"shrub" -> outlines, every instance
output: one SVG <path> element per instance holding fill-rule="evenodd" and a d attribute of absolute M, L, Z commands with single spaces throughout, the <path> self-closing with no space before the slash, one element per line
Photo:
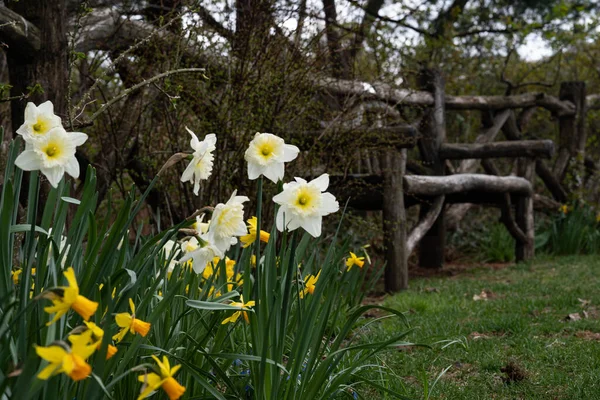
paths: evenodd
<path fill-rule="evenodd" d="M 587 205 L 583 204 L 572 206 L 564 205 L 552 219 L 546 232 L 541 232 L 540 236 L 545 239 L 541 246 L 542 250 L 555 255 L 594 254 L 598 253 L 600 242 L 600 232 L 596 216 L 593 209 Z"/>

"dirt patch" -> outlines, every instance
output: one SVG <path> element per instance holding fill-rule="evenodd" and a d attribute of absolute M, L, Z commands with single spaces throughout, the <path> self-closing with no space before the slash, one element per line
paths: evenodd
<path fill-rule="evenodd" d="M 554 310 L 550 307 L 545 307 L 544 309 L 540 310 L 532 310 L 530 314 L 535 317 L 539 317 L 540 315 L 552 313 L 553 311 Z"/>
<path fill-rule="evenodd" d="M 481 333 L 474 331 L 476 332 L 473 332 L 468 335 L 469 339 L 474 340 L 486 339 L 490 339 L 496 337 L 503 337 L 505 336 L 505 332 L 496 332 L 496 331 Z"/>
<path fill-rule="evenodd" d="M 477 372 L 472 364 L 467 363 L 455 362 L 451 368 L 443 375 L 443 379 L 448 379 L 459 383 L 464 381 Z"/>
<path fill-rule="evenodd" d="M 409 275 L 411 279 L 418 278 L 443 277 L 454 277 L 470 273 L 476 270 L 499 270 L 516 265 L 513 263 L 448 263 L 441 269 L 421 268 L 417 265 L 409 265 Z"/>
<path fill-rule="evenodd" d="M 515 361 L 509 361 L 504 367 L 499 370 L 505 374 L 502 378 L 505 383 L 509 384 L 522 381 L 526 379 L 528 375 L 527 371 L 522 367 L 518 365 Z"/>
<path fill-rule="evenodd" d="M 600 334 L 599 332 L 595 332 L 584 330 L 585 331 L 580 331 L 576 332 L 574 336 L 581 339 L 591 341 L 600 341 Z"/>
<path fill-rule="evenodd" d="M 588 307 L 580 312 L 568 314 L 567 316 L 563 318 L 563 321 L 569 322 L 578 321 L 584 319 L 591 319 L 595 320 L 600 318 L 600 310 L 595 307 Z"/>
<path fill-rule="evenodd" d="M 387 298 L 387 294 L 376 294 L 378 295 L 365 296 L 362 302 L 362 305 L 382 305 L 383 301 Z M 374 308 L 369 310 L 365 313 L 363 315 L 364 318 L 378 318 L 388 314 L 388 313 L 381 310 L 377 308 Z"/>

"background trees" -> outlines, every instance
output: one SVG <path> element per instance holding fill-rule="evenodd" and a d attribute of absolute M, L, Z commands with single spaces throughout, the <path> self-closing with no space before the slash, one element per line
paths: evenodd
<path fill-rule="evenodd" d="M 198 197 L 177 181 L 183 166 L 171 171 L 150 196 L 148 204 L 167 224 L 180 220 L 198 207 L 225 197 L 234 185 L 245 191 L 242 149 L 256 131 L 279 133 L 293 142 L 305 142 L 311 150 L 297 164 L 316 173 L 324 167 L 342 172 L 372 166 L 368 156 L 339 133 L 340 127 L 385 124 L 395 121 L 415 122 L 420 110 L 399 111 L 386 96 L 372 96 L 374 83 L 414 89 L 417 69 L 426 66 L 443 70 L 449 94 L 512 94 L 530 90 L 557 92 L 560 80 L 586 79 L 589 93 L 598 89 L 596 1 L 475 0 L 386 2 L 381 0 L 272 1 L 267 0 L 205 1 L 173 0 L 124 1 L 8 0 L 0 8 L 0 39 L 2 43 L 2 119 L 9 138 L 19 124 L 26 101 L 52 100 L 67 126 L 90 133 L 90 142 L 78 155 L 83 169 L 90 164 L 97 168 L 101 200 L 112 193 L 124 192 L 134 183 L 143 190 L 170 154 L 188 149 L 187 125 L 200 135 L 217 132 L 222 156 L 216 160 L 216 175 L 229 178 L 208 181 Z M 456 115 L 449 119 L 449 141 L 472 138 L 482 122 L 479 115 Z M 518 123 L 542 137 L 553 135 L 547 114 L 524 114 Z M 533 37 L 544 37 L 547 49 L 526 50 L 521 46 Z M 528 61 L 537 53 L 548 54 L 537 61 Z M 202 74 L 188 68 L 205 68 Z M 590 127 L 596 128 L 595 118 L 590 119 Z M 103 105 L 118 98 L 109 108 Z"/>

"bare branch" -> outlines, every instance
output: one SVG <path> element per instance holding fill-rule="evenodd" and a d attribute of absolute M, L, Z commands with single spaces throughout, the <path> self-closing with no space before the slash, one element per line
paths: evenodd
<path fill-rule="evenodd" d="M 406 247 L 406 256 L 409 257 L 414 250 L 416 246 L 421 240 L 433 225 L 442 211 L 445 199 L 444 194 L 435 198 L 432 205 L 426 214 L 413 228 L 408 235 Z"/>
<path fill-rule="evenodd" d="M 7 46 L 9 51 L 17 52 L 23 56 L 27 56 L 33 52 L 39 51 L 41 45 L 41 41 L 39 29 L 30 22 L 26 20 L 19 14 L 2 5 L 0 1 L 0 40 Z"/>
<path fill-rule="evenodd" d="M 233 41 L 235 34 L 233 31 L 227 28 L 220 23 L 211 15 L 209 11 L 198 2 L 196 5 L 197 12 L 200 17 L 207 25 L 224 38 L 231 42 Z"/>
<path fill-rule="evenodd" d="M 129 95 L 133 92 L 156 81 L 171 75 L 182 73 L 199 72 L 205 72 L 205 68 L 185 68 L 165 72 L 143 81 L 123 91 L 118 95 L 114 97 L 106 103 L 101 105 L 99 110 L 94 113 L 90 118 L 90 121 L 93 121 L 99 116 L 103 113 L 111 106 Z"/>

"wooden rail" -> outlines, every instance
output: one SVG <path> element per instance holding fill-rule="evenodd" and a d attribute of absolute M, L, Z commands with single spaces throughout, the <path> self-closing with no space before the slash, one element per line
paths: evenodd
<path fill-rule="evenodd" d="M 445 143 L 441 145 L 439 155 L 441 159 L 453 159 L 457 160 L 468 159 L 498 158 L 515 157 L 530 157 L 551 158 L 554 153 L 554 142 L 550 140 L 525 140 L 521 141 L 508 141 L 478 144 L 455 144 Z"/>

